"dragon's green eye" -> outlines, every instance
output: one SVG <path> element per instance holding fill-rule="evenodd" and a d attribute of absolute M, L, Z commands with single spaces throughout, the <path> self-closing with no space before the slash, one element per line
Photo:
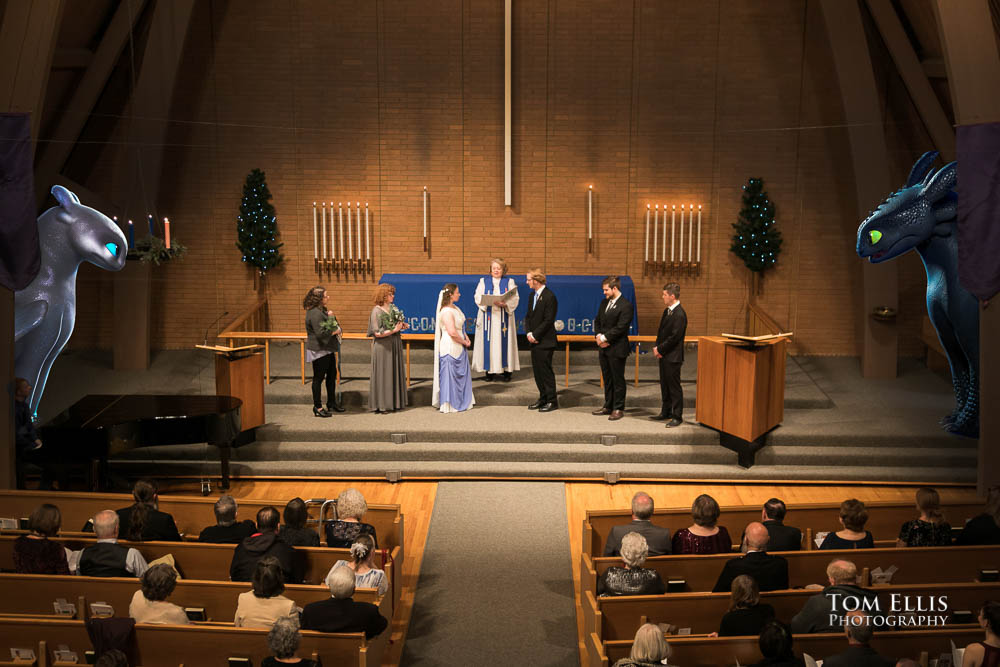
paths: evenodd
<path fill-rule="evenodd" d="M 873 245 L 878 243 L 882 237 L 882 233 L 877 230 L 873 230 L 869 232 L 870 238 Z"/>

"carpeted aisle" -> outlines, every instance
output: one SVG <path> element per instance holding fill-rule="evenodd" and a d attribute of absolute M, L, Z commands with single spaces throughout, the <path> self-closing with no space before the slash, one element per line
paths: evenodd
<path fill-rule="evenodd" d="M 497 482 L 440 482 L 438 488 L 401 665 L 573 665 L 579 664 L 564 484 L 558 483 Z"/>

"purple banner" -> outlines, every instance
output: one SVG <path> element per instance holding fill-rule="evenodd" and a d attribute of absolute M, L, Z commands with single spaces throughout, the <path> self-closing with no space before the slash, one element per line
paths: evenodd
<path fill-rule="evenodd" d="M 26 113 L 0 113 L 0 284 L 14 291 L 21 290 L 30 283 L 38 272 L 40 264 L 40 251 L 34 199 L 33 164 L 30 131 L 30 115 Z"/>
<path fill-rule="evenodd" d="M 959 126 L 957 130 L 958 196 L 958 239 L 959 275 L 961 284 L 980 300 L 990 299 L 1000 291 L 1000 122 L 974 125 Z"/>

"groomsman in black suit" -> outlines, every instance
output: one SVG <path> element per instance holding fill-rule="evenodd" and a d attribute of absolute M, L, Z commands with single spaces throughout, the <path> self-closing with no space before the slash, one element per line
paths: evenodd
<path fill-rule="evenodd" d="M 555 327 L 558 305 L 555 295 L 546 288 L 546 276 L 540 267 L 526 273 L 527 284 L 532 291 L 528 298 L 528 309 L 524 322 L 528 340 L 531 347 L 531 355 L 534 377 L 539 393 L 539 399 L 528 408 L 541 412 L 548 412 L 558 409 L 555 379 L 552 364 L 553 353 L 557 345 L 557 336 Z"/>
<path fill-rule="evenodd" d="M 599 348 L 599 358 L 605 390 L 605 399 L 603 408 L 593 411 L 593 415 L 609 415 L 609 420 L 620 420 L 624 415 L 626 392 L 625 369 L 626 359 L 630 351 L 628 336 L 629 328 L 633 318 L 633 305 L 621 296 L 620 281 L 617 276 L 609 276 L 601 283 L 605 297 L 600 306 L 594 322 L 595 339 Z"/>
<path fill-rule="evenodd" d="M 680 380 L 680 372 L 684 357 L 684 341 L 687 324 L 686 314 L 679 301 L 679 284 L 672 282 L 664 286 L 662 294 L 663 301 L 666 307 L 660 319 L 654 351 L 659 363 L 659 371 L 662 405 L 660 414 L 651 418 L 655 420 L 668 420 L 667 428 L 679 427 L 683 422 L 683 395 Z"/>

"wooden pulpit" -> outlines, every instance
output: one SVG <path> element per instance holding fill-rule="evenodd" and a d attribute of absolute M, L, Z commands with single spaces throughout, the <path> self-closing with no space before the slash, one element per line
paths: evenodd
<path fill-rule="evenodd" d="M 739 465 L 747 468 L 753 465 L 755 453 L 764 445 L 763 436 L 782 421 L 785 378 L 785 358 L 788 333 L 778 336 L 708 336 L 699 338 L 696 401 L 696 421 L 721 432 L 720 444 L 739 453 Z"/>
<path fill-rule="evenodd" d="M 196 348 L 210 351 L 215 353 L 216 394 L 224 396 L 233 396 L 242 400 L 241 415 L 241 430 L 245 432 L 265 423 L 264 396 L 264 360 L 262 344 L 237 347 L 202 345 L 196 345 Z"/>

